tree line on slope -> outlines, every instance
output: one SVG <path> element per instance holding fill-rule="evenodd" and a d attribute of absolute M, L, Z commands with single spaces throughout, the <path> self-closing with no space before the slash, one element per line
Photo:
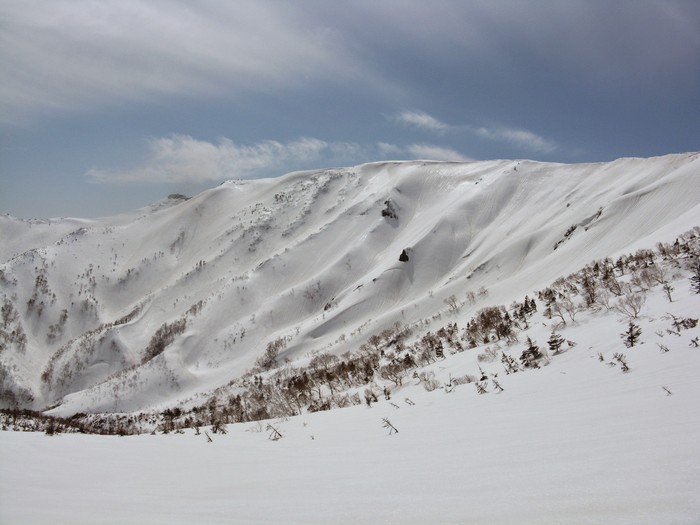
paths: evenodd
<path fill-rule="evenodd" d="M 461 331 L 456 321 L 414 337 L 414 329 L 400 322 L 372 336 L 355 351 L 338 356 L 319 352 L 304 367 L 279 366 L 278 357 L 287 342 L 282 338 L 268 343 L 255 368 L 245 375 L 220 388 L 204 403 L 187 410 L 176 408 L 164 411 L 159 416 L 158 428 L 165 433 L 183 428 L 262 420 L 361 404 L 371 405 L 381 397 L 388 399 L 409 377 L 418 381 L 427 390 L 474 382 L 478 393 L 485 393 L 488 376 L 483 372 L 450 379 L 449 384 L 441 385 L 430 372 L 422 369 L 453 354 L 486 345 L 484 352 L 478 356 L 479 362 L 500 359 L 506 375 L 546 365 L 550 358 L 573 346 L 573 342 L 565 340 L 558 331 L 575 321 L 577 314 L 586 311 L 602 311 L 614 313 L 627 320 L 629 329 L 621 335 L 625 346 L 632 347 L 638 342 L 641 333 L 634 322 L 644 305 L 646 293 L 654 287 L 661 286 L 668 301 L 673 302 L 674 284 L 688 272 L 693 293 L 700 293 L 700 227 L 679 236 L 674 244 L 657 243 L 656 250 L 641 250 L 614 260 L 608 258 L 591 263 L 573 274 L 555 280 L 552 285 L 506 307 L 502 305 L 481 308 L 469 319 Z M 519 343 L 519 335 L 528 330 L 533 316 L 539 310 L 553 329 L 544 349 L 528 336 L 518 358 L 500 349 L 501 343 L 511 348 Z M 673 317 L 675 330 L 696 325 L 697 319 Z M 111 415 L 91 416 L 93 421 L 102 417 L 109 421 Z M 139 429 L 139 421 L 133 421 L 134 428 Z M 459 308 L 449 308 L 456 316 Z"/>
<path fill-rule="evenodd" d="M 413 329 L 400 323 L 370 337 L 356 352 L 338 356 L 319 352 L 306 366 L 298 368 L 288 365 L 277 368 L 277 355 L 286 343 L 281 339 L 270 342 L 257 363 L 258 367 L 243 377 L 218 390 L 207 402 L 173 420 L 171 428 L 208 425 L 217 422 L 234 423 L 290 416 L 366 403 L 370 405 L 380 397 L 390 398 L 392 387 L 397 390 L 408 377 L 418 380 L 428 390 L 435 388 L 435 380 L 419 370 L 452 354 L 483 345 L 503 343 L 510 348 L 519 342 L 519 334 L 528 329 L 532 316 L 538 311 L 537 300 L 526 296 L 522 302 L 514 302 L 507 308 L 501 305 L 482 308 L 460 330 L 456 322 L 423 334 L 410 343 Z M 655 250 L 642 250 L 613 260 L 609 258 L 593 262 L 569 276 L 560 278 L 535 295 L 542 306 L 542 315 L 551 322 L 552 331 L 545 350 L 528 336 L 524 348 L 517 359 L 502 350 L 500 359 L 507 374 L 543 366 L 551 356 L 555 356 L 576 344 L 564 339 L 558 332 L 584 311 L 604 311 L 614 313 L 627 320 L 629 329 L 622 335 L 624 345 L 630 347 L 638 342 L 641 333 L 634 321 L 640 314 L 648 290 L 661 285 L 668 300 L 672 302 L 673 282 L 681 278 L 683 271 L 689 271 L 692 291 L 700 292 L 700 227 L 679 236 L 674 244 L 658 244 Z M 455 383 L 481 383 L 477 375 L 454 378 Z M 689 317 L 685 322 L 698 322 Z"/>

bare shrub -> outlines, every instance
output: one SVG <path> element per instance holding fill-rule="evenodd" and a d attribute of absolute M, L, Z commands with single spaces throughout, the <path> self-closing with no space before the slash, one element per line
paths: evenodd
<path fill-rule="evenodd" d="M 629 320 L 636 319 L 640 313 L 646 301 L 646 297 L 641 293 L 632 291 L 630 287 L 625 287 L 624 295 L 617 301 L 613 307 L 613 309 L 623 317 L 629 319 Z"/>
<path fill-rule="evenodd" d="M 402 361 L 394 361 L 380 368 L 379 371 L 380 376 L 384 379 L 392 381 L 397 386 L 401 386 L 404 378 L 406 378 L 408 374 L 408 370 L 406 364 Z"/>
<path fill-rule="evenodd" d="M 454 386 L 459 385 L 473 383 L 477 381 L 477 379 L 475 376 L 468 374 L 464 374 L 466 375 L 456 377 L 451 379 L 451 382 Z"/>
<path fill-rule="evenodd" d="M 281 337 L 268 343 L 265 350 L 264 354 L 256 360 L 255 365 L 265 370 L 269 370 L 276 365 L 279 352 L 287 344 L 284 338 Z"/>
<path fill-rule="evenodd" d="M 421 383 L 425 389 L 429 392 L 433 391 L 439 388 L 441 388 L 442 384 L 439 380 L 435 378 L 435 375 L 433 371 L 423 371 L 418 374 L 418 378 L 420 379 Z"/>
<path fill-rule="evenodd" d="M 484 352 L 477 356 L 477 360 L 480 362 L 493 362 L 499 358 L 499 349 L 494 347 L 487 347 Z"/>
<path fill-rule="evenodd" d="M 448 307 L 449 311 L 452 313 L 457 313 L 459 310 L 460 306 L 458 301 L 456 295 L 453 294 L 444 300 L 444 302 Z"/>

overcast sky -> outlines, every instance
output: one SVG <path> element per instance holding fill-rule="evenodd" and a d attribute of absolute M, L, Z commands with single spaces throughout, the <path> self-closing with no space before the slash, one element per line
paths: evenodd
<path fill-rule="evenodd" d="M 652 156 L 700 149 L 700 3 L 696 0 L 503 0 L 463 1 L 417 0 L 318 1 L 3 0 L 0 4 L 0 212 L 22 217 L 97 216 L 133 210 L 174 192 L 194 194 L 228 179 L 276 176 L 294 170 L 347 165 L 386 159 L 478 160 L 500 158 L 522 158 L 562 162 L 608 161 L 623 156 Z"/>

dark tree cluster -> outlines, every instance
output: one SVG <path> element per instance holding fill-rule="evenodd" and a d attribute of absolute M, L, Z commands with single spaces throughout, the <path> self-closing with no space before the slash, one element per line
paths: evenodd
<path fill-rule="evenodd" d="M 146 363 L 163 352 L 175 339 L 178 335 L 182 334 L 185 330 L 187 322 L 184 317 L 171 323 L 165 323 L 155 332 L 146 348 L 142 359 L 142 363 Z"/>
<path fill-rule="evenodd" d="M 526 368 L 540 368 L 541 363 L 545 357 L 536 343 L 532 341 L 530 337 L 527 337 L 527 348 L 523 351 L 521 355 L 520 360 L 522 364 Z"/>
<path fill-rule="evenodd" d="M 504 340 L 509 344 L 517 341 L 517 337 L 513 320 L 504 306 L 494 306 L 481 309 L 477 313 L 466 325 L 464 336 L 470 347 L 474 348 L 480 344 L 487 344 L 495 341 Z"/>
<path fill-rule="evenodd" d="M 129 435 L 138 434 L 144 426 L 152 425 L 155 421 L 155 416 L 143 414 L 133 415 L 111 414 L 89 415 L 80 413 L 68 418 L 63 418 L 44 414 L 40 412 L 24 409 L 0 409 L 0 430 L 5 430 L 35 432 L 43 432 L 48 435 L 53 435 L 63 433 L 79 433 L 109 435 Z"/>

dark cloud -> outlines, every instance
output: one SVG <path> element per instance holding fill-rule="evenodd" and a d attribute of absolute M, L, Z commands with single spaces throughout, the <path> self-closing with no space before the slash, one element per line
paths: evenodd
<path fill-rule="evenodd" d="M 2 70 L 14 72 L 3 80 L 0 101 L 3 119 L 21 119 L 25 114 L 56 109 L 71 110 L 170 95 L 231 97 L 244 93 L 308 86 L 322 79 L 350 80 L 379 93 L 411 91 L 404 81 L 410 79 L 418 88 L 456 81 L 456 87 L 468 87 L 469 80 L 478 76 L 497 82 L 539 86 L 534 77 L 544 78 L 547 82 L 578 83 L 594 89 L 652 89 L 685 84 L 697 85 L 700 69 L 699 9 L 694 2 L 572 1 L 416 2 L 392 1 L 337 3 L 310 1 L 293 3 L 116 1 L 94 2 L 83 0 L 30 0 L 2 2 L 0 9 L 3 26 L 0 50 Z M 459 75 L 460 67 L 470 74 Z"/>
<path fill-rule="evenodd" d="M 687 0 L 522 0 L 462 1 L 359 0 L 347 3 L 316 0 L 261 2 L 257 1 L 75 0 L 7 0 L 0 3 L 0 71 L 11 72 L 0 77 L 0 140 L 4 146 L 0 177 L 0 212 L 30 209 L 22 185 L 47 185 L 47 201 L 60 194 L 67 208 L 85 206 L 102 185 L 84 184 L 88 180 L 174 180 L 205 184 L 231 175 L 232 166 L 247 176 L 276 175 L 292 169 L 364 162 L 369 160 L 427 157 L 448 159 L 533 157 L 538 160 L 595 161 L 630 155 L 646 156 L 697 149 L 700 142 L 700 30 L 700 2 Z M 206 174 L 193 171 L 198 158 L 209 168 Z M 114 191 L 93 206 L 100 214 Z M 122 167 L 140 155 L 145 159 L 134 168 Z M 144 152 L 143 137 L 155 137 Z M 125 191 L 123 209 L 132 208 Z M 301 148 L 303 137 L 316 142 Z"/>

